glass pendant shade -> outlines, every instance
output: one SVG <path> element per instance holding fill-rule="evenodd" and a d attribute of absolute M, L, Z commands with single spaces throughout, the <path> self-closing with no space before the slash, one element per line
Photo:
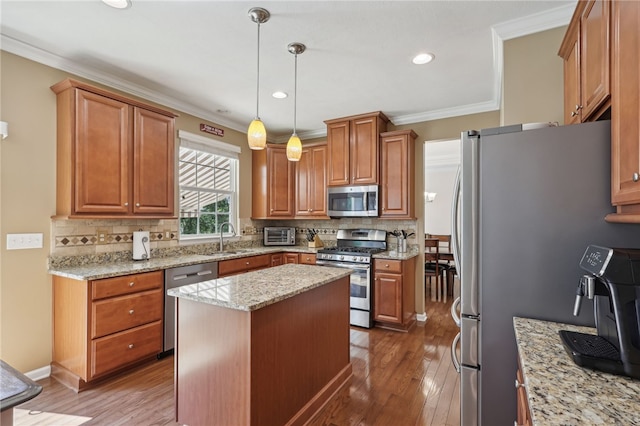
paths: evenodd
<path fill-rule="evenodd" d="M 302 153 L 302 146 L 301 141 L 297 135 L 293 134 L 290 138 L 287 144 L 286 151 L 287 159 L 290 161 L 299 161 L 301 157 Z"/>
<path fill-rule="evenodd" d="M 267 139 L 266 130 L 264 124 L 258 117 L 250 123 L 247 134 L 248 142 L 250 149 L 255 150 L 261 150 L 265 148 Z"/>

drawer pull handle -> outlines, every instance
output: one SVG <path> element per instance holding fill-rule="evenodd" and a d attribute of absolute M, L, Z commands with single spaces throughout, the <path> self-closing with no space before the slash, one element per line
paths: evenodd
<path fill-rule="evenodd" d="M 134 314 L 134 310 L 132 308 L 130 311 L 129 309 L 129 314 L 132 315 Z"/>
<path fill-rule="evenodd" d="M 249 263 L 247 260 L 246 265 L 250 265 L 250 261 Z"/>
<path fill-rule="evenodd" d="M 128 347 L 129 349 L 133 349 L 134 348 L 134 344 L 129 344 Z"/>
<path fill-rule="evenodd" d="M 632 178 L 633 182 L 638 182 L 640 180 L 640 176 L 638 172 L 634 172 Z"/>
<path fill-rule="evenodd" d="M 385 267 L 388 268 L 391 266 L 389 264 L 385 264 Z"/>
<path fill-rule="evenodd" d="M 135 283 L 134 282 L 130 282 L 129 285 L 129 287 L 133 287 Z"/>

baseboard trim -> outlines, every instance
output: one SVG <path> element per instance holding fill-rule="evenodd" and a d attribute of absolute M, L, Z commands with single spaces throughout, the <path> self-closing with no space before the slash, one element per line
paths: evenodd
<path fill-rule="evenodd" d="M 45 378 L 50 377 L 51 372 L 51 368 L 49 364 L 47 366 L 36 369 L 25 373 L 25 375 L 29 378 L 34 381 L 40 380 Z"/>

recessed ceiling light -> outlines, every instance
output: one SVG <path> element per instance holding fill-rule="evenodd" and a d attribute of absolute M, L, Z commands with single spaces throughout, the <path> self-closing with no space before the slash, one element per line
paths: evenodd
<path fill-rule="evenodd" d="M 272 96 L 277 99 L 282 99 L 287 98 L 288 94 L 284 92 L 280 91 L 277 91 L 273 93 Z"/>
<path fill-rule="evenodd" d="M 114 8 L 121 9 L 125 9 L 130 7 L 131 5 L 131 0 L 102 0 L 105 4 Z"/>
<path fill-rule="evenodd" d="M 432 61 L 435 57 L 432 53 L 424 53 L 416 55 L 413 59 L 412 62 L 417 65 L 426 64 Z"/>

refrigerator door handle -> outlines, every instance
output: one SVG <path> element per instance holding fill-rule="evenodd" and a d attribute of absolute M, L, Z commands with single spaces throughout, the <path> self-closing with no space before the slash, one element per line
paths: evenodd
<path fill-rule="evenodd" d="M 457 267 L 457 273 L 460 280 L 462 283 L 462 270 L 460 260 L 460 243 L 459 220 L 459 211 L 461 191 L 461 166 L 458 166 L 455 179 L 451 212 L 451 217 L 452 237 L 451 239 L 454 262 Z"/>
<path fill-rule="evenodd" d="M 459 329 L 461 325 L 461 319 L 457 312 L 457 310 L 460 305 L 461 298 L 457 297 L 454 301 L 451 306 L 451 316 L 458 327 Z"/>
<path fill-rule="evenodd" d="M 455 337 L 452 342 L 451 349 L 451 359 L 455 369 L 456 369 L 457 373 L 461 373 L 461 368 L 459 360 L 457 358 L 456 349 L 460 340 L 461 335 L 460 331 Z"/>

